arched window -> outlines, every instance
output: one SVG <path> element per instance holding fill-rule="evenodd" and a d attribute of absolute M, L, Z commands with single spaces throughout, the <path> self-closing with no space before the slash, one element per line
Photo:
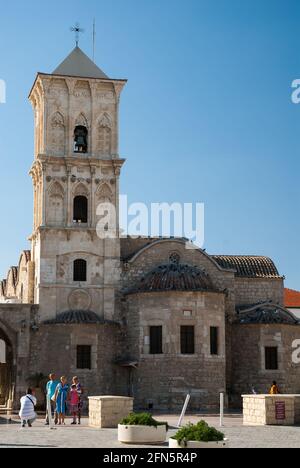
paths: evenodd
<path fill-rule="evenodd" d="M 85 282 L 87 281 L 87 263 L 85 260 L 81 259 L 78 259 L 74 261 L 73 270 L 73 279 L 74 281 Z"/>
<path fill-rule="evenodd" d="M 88 151 L 88 131 L 86 127 L 84 126 L 79 125 L 75 127 L 74 136 L 74 152 L 79 153 L 87 153 Z"/>
<path fill-rule="evenodd" d="M 88 221 L 88 199 L 84 196 L 76 196 L 74 199 L 73 221 L 77 223 L 87 223 Z"/>

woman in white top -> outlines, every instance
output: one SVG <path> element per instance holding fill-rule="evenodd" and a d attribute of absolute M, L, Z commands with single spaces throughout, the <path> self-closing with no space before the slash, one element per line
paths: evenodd
<path fill-rule="evenodd" d="M 27 394 L 20 399 L 21 408 L 19 414 L 22 423 L 22 427 L 25 427 L 27 422 L 28 426 L 28 427 L 32 427 L 32 423 L 34 422 L 37 417 L 36 413 L 35 412 L 35 407 L 37 403 L 36 397 L 34 395 L 35 393 L 33 389 L 29 388 L 28 387 Z"/>

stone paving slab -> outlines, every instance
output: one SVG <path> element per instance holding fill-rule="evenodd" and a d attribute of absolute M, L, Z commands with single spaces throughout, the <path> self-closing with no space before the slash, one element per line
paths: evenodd
<path fill-rule="evenodd" d="M 39 420 L 35 423 L 33 428 L 28 428 L 22 429 L 18 423 L 18 418 L 14 416 L 10 424 L 6 418 L 1 417 L 2 421 L 0 425 L 0 448 L 90 448 L 126 448 L 127 446 L 119 443 L 117 440 L 117 429 L 96 429 L 88 427 L 88 419 L 84 417 L 82 426 L 70 426 L 71 419 L 66 420 L 66 426 L 60 426 L 55 429 L 51 430 L 43 424 L 43 420 Z M 249 427 L 243 426 L 241 416 L 229 417 L 225 417 L 224 422 L 225 427 L 222 429 L 229 441 L 231 448 L 300 448 L 300 427 Z M 214 426 L 219 429 L 219 419 L 215 417 L 200 416 L 194 415 L 186 417 L 184 423 L 200 421 L 198 419 L 205 419 L 209 424 Z M 161 420 L 166 421 L 175 426 L 178 420 L 178 416 L 171 415 L 155 416 Z M 169 430 L 168 436 L 174 435 L 175 429 Z"/>

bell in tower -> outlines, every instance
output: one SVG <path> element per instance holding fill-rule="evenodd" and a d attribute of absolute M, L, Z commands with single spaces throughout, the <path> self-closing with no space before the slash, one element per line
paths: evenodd
<path fill-rule="evenodd" d="M 88 135 L 88 131 L 86 127 L 82 126 L 78 126 L 75 128 L 74 135 L 74 152 L 79 153 L 87 153 L 88 149 L 88 138 L 87 140 Z"/>

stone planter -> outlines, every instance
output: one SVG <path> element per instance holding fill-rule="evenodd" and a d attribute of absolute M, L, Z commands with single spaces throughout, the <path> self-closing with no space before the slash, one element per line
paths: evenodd
<path fill-rule="evenodd" d="M 244 425 L 253 426 L 275 425 L 278 426 L 292 426 L 295 424 L 295 420 L 299 421 L 299 403 L 296 395 L 283 395 L 285 394 L 267 395 L 260 394 L 258 395 L 243 395 L 243 421 Z"/>
<path fill-rule="evenodd" d="M 89 397 L 89 426 L 96 428 L 117 428 L 120 421 L 133 411 L 133 398 L 128 397 L 116 396 L 96 396 L 92 397 Z"/>
<path fill-rule="evenodd" d="M 166 439 L 167 431 L 166 425 L 161 425 L 156 427 L 152 426 L 130 425 L 120 425 L 119 423 L 118 430 L 118 441 L 127 444 L 161 444 L 165 443 Z"/>
<path fill-rule="evenodd" d="M 207 448 L 215 449 L 215 448 L 219 449 L 228 448 L 228 442 L 225 438 L 223 441 L 217 442 L 203 442 L 191 441 L 187 442 L 187 445 L 179 445 L 178 441 L 175 439 L 170 438 L 169 441 L 169 448 L 185 449 L 209 449 Z"/>

